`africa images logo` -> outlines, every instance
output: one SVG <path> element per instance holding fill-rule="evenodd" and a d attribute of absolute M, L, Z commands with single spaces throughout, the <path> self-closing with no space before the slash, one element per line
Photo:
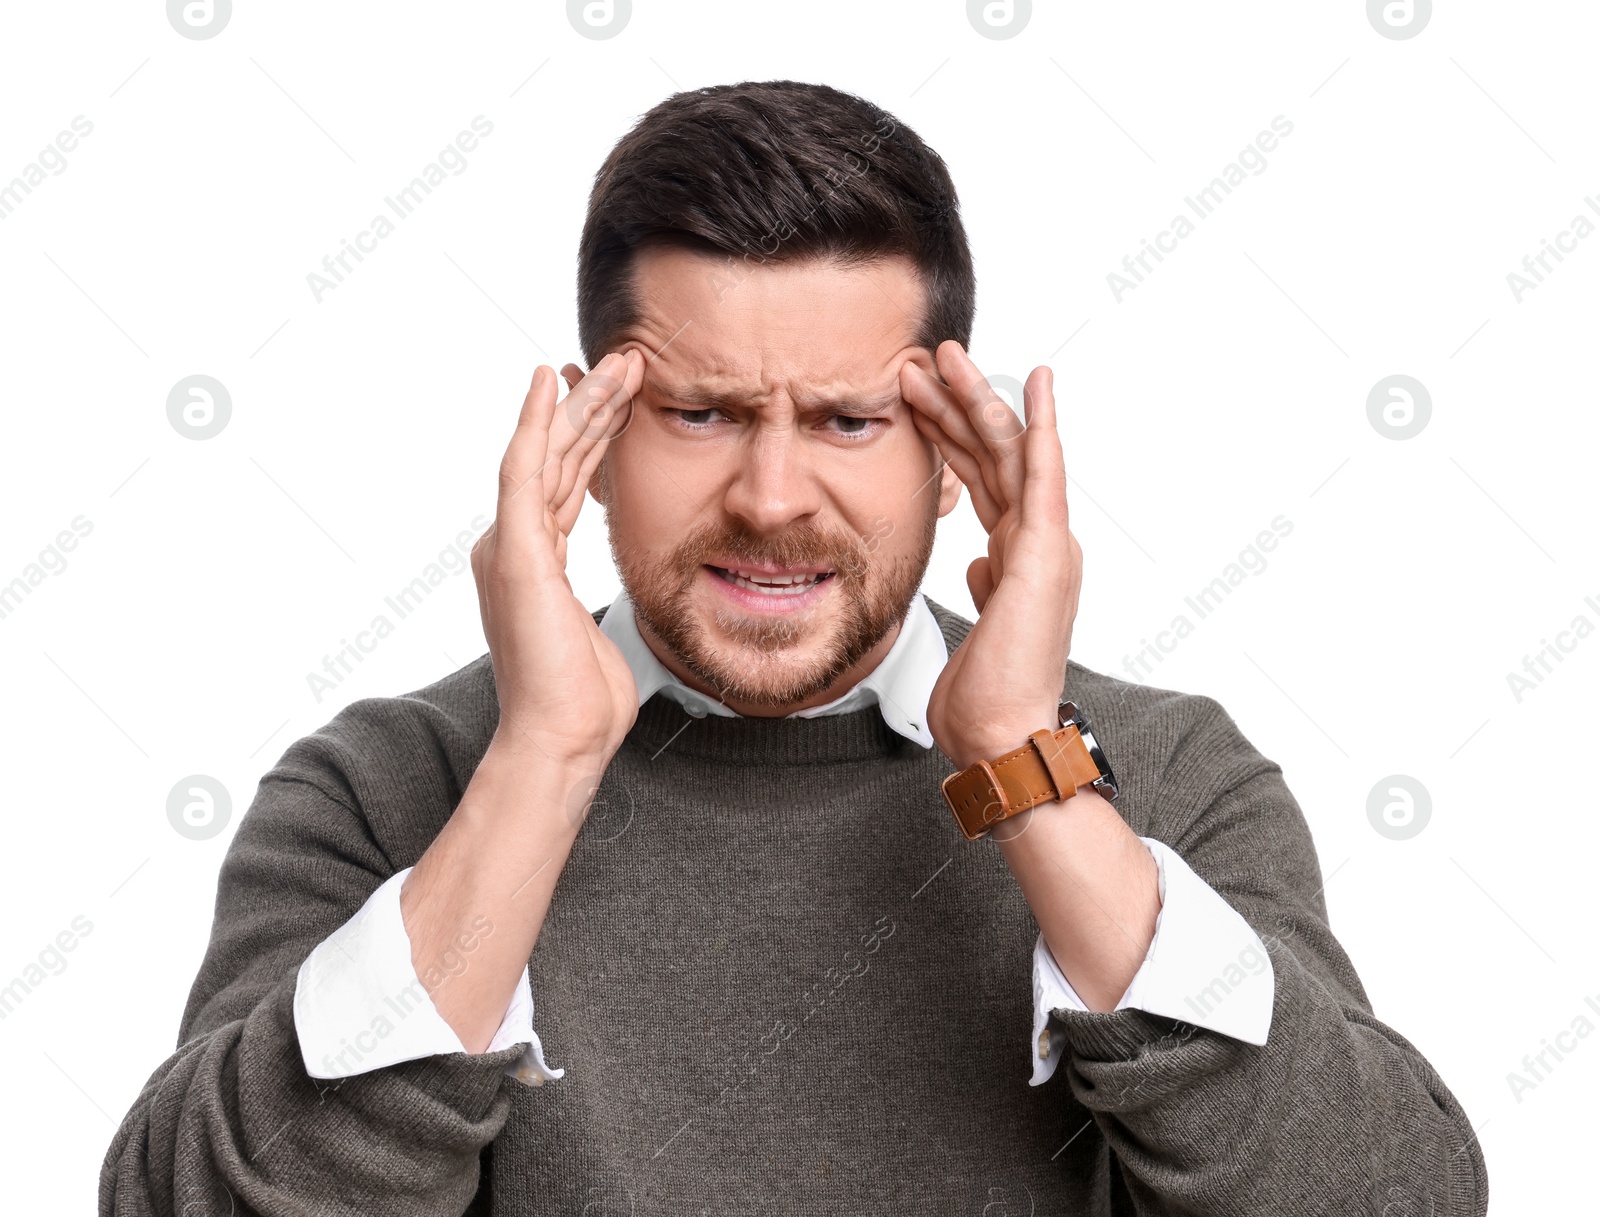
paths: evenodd
<path fill-rule="evenodd" d="M 215 37 L 225 29 L 231 17 L 231 0 L 168 0 L 166 8 L 169 22 L 177 33 L 188 39 L 199 41 Z"/>
<path fill-rule="evenodd" d="M 1020 34 L 1030 21 L 1032 8 L 1031 0 L 968 0 L 967 7 L 968 20 L 977 33 L 991 40 L 1007 40 Z"/>
<path fill-rule="evenodd" d="M 607 40 L 621 33 L 631 19 L 631 0 L 567 0 L 567 14 L 569 22 L 578 34 L 592 40 Z"/>

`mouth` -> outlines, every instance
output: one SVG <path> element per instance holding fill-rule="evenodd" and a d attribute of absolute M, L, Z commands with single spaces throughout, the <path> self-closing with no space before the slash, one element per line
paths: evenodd
<path fill-rule="evenodd" d="M 726 567 L 706 564 L 704 568 L 723 592 L 741 606 L 766 611 L 791 611 L 810 604 L 819 599 L 836 579 L 836 570 L 818 564 L 779 568 L 748 564 Z"/>

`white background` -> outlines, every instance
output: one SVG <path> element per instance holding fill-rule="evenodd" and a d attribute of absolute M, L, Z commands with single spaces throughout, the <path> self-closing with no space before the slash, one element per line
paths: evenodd
<path fill-rule="evenodd" d="M 976 362 L 1017 379 L 1044 361 L 1056 369 L 1076 531 L 1087 557 L 1075 657 L 1114 673 L 1280 514 L 1294 531 L 1147 679 L 1218 698 L 1287 776 L 1316 835 L 1332 920 L 1382 1017 L 1421 1047 L 1480 1128 L 1497 1213 L 1552 1210 L 1591 1150 L 1600 1035 L 1517 1099 L 1506 1076 L 1600 998 L 1593 930 L 1595 636 L 1517 700 L 1506 676 L 1580 614 L 1600 626 L 1591 472 L 1596 453 L 1594 330 L 1600 239 L 1585 240 L 1518 302 L 1506 277 L 1600 195 L 1594 5 L 1450 3 L 1411 40 L 1381 38 L 1358 3 L 1189 5 L 1042 4 L 1015 38 L 980 38 L 960 3 L 638 3 L 619 37 L 581 38 L 559 4 L 239 3 L 219 37 L 186 40 L 147 2 L 8 5 L 0 38 L 0 183 L 23 170 L 79 114 L 94 131 L 0 223 L 5 418 L 0 464 L 0 584 L 12 580 L 78 515 L 93 531 L 0 625 L 6 779 L 5 880 L 0 886 L 0 985 L 82 914 L 94 930 L 0 1025 L 6 1192 L 17 1211 L 88 1211 L 113 1127 L 167 1054 L 208 933 L 217 869 L 258 778 L 287 746 L 353 700 L 419 688 L 484 651 L 471 578 L 453 576 L 320 703 L 306 678 L 493 503 L 495 468 L 535 364 L 576 359 L 575 248 L 594 168 L 637 116 L 676 89 L 765 77 L 827 82 L 865 95 L 906 121 L 948 160 L 980 274 Z M 305 279 L 479 114 L 495 128 L 454 175 L 319 304 Z M 1105 279 L 1280 114 L 1294 132 L 1120 304 Z M 193 842 L 168 825 L 167 792 L 187 774 L 214 775 L 233 796 L 227 831 Z M 1389 840 L 1368 822 L 1368 791 L 1389 774 L 1414 776 L 1432 796 L 1432 820 L 1411 840 Z M 165 416 L 171 386 L 197 372 L 226 384 L 234 412 L 215 439 L 185 439 Z M 1367 391 L 1396 372 L 1427 385 L 1433 416 L 1415 439 L 1388 439 L 1367 421 Z M 965 502 L 943 525 L 925 590 L 970 617 L 963 573 L 982 536 Z M 572 583 L 591 608 L 618 590 L 596 504 L 574 533 Z"/>

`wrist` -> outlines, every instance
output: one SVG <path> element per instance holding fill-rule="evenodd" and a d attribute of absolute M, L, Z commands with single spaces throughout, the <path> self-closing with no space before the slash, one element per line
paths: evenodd
<path fill-rule="evenodd" d="M 1057 703 L 1053 702 L 1031 713 L 1007 714 L 1003 720 L 988 720 L 953 738 L 945 752 L 958 768 L 964 768 L 981 760 L 992 760 L 1026 743 L 1031 733 L 1041 727 L 1053 731 L 1058 728 Z"/>
<path fill-rule="evenodd" d="M 492 764 L 498 768 L 539 771 L 556 777 L 592 775 L 603 772 L 616 750 L 601 741 L 558 739 L 514 726 L 503 716 L 491 739 L 480 764 Z"/>
<path fill-rule="evenodd" d="M 989 741 L 1001 737 L 991 728 L 975 737 L 976 741 L 960 751 L 977 756 L 941 783 L 942 793 L 964 836 L 974 841 L 988 834 L 998 824 L 1023 815 L 1045 803 L 1063 804 L 1074 798 L 1080 787 L 1090 784 L 1107 799 L 1114 799 L 1119 790 L 1113 773 L 1083 713 L 1071 702 L 1059 702 L 1057 713 L 1058 729 L 1036 728 L 1027 734 L 1026 742 L 999 754 Z M 1032 822 L 1031 818 L 1013 826 L 1007 835 L 1015 838 Z"/>
<path fill-rule="evenodd" d="M 610 759 L 610 754 L 592 753 L 558 754 L 526 740 L 504 740 L 497 736 L 488 747 L 463 796 L 458 814 L 496 821 L 498 828 L 548 837 L 553 828 L 558 836 L 575 837 L 581 825 Z"/>

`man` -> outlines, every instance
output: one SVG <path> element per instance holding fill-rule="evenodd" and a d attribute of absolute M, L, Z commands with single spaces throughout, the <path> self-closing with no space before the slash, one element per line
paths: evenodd
<path fill-rule="evenodd" d="M 1281 776 L 1212 700 L 1128 685 L 1067 661 L 1082 561 L 1070 531 L 1051 373 L 1034 369 L 1019 420 L 965 355 L 974 302 L 973 270 L 947 170 L 916 136 L 874 106 L 829 88 L 778 82 L 679 93 L 645 116 L 598 172 L 579 255 L 580 336 L 592 371 L 538 369 L 500 469 L 497 516 L 472 553 L 489 655 L 407 697 L 359 701 L 291 748 L 266 776 L 223 865 L 211 945 L 185 1012 L 178 1051 L 154 1076 L 117 1135 L 102 1174 L 102 1213 L 422 1214 L 669 1213 L 1484 1213 L 1485 1168 L 1466 1116 L 1421 1054 L 1377 1019 L 1328 925 L 1309 831 Z M 990 542 L 968 570 L 975 624 L 919 596 L 937 522 L 966 486 Z M 580 606 L 564 575 L 567 539 L 586 493 L 601 502 L 625 593 L 601 613 Z"/>

